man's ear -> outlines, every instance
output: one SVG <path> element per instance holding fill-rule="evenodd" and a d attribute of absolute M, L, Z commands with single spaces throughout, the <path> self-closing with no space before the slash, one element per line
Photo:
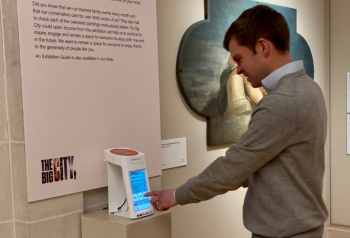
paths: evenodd
<path fill-rule="evenodd" d="M 270 51 L 270 47 L 269 43 L 266 39 L 262 38 L 259 38 L 257 41 L 255 49 L 256 49 L 256 52 L 261 54 L 265 57 L 268 56 L 268 55 Z"/>

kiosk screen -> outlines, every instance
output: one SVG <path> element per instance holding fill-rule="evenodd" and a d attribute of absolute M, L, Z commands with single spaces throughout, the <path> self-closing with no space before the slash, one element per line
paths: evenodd
<path fill-rule="evenodd" d="M 129 172 L 130 181 L 133 199 L 134 204 L 135 212 L 142 210 L 147 209 L 151 207 L 150 200 L 148 197 L 144 197 L 144 194 L 148 192 L 148 190 L 145 170 L 137 170 L 139 171 L 135 171 Z"/>

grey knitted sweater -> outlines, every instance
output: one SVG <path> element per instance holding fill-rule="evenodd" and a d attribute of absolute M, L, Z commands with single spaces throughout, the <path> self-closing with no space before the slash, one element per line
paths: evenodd
<path fill-rule="evenodd" d="M 227 150 L 226 155 L 218 158 L 201 173 L 176 189 L 175 197 L 177 202 L 182 205 L 207 200 L 224 193 L 237 186 L 243 181 L 247 181 L 248 188 L 243 206 L 243 217 L 246 228 L 256 235 L 270 237 L 285 237 L 312 238 L 321 237 L 323 232 L 323 224 L 328 217 L 328 213 L 322 197 L 323 179 L 325 166 L 324 155 L 324 147 L 326 138 L 327 118 L 324 97 L 318 85 L 306 75 L 305 69 L 295 73 L 284 76 L 276 85 L 267 96 L 260 101 L 253 112 L 248 129 L 238 142 L 234 144 Z"/>

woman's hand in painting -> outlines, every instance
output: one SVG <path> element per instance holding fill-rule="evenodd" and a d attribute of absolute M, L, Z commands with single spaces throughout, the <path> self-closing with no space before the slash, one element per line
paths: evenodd
<path fill-rule="evenodd" d="M 153 191 L 149 192 L 144 195 L 146 197 L 152 197 L 150 201 L 154 209 L 158 211 L 165 211 L 174 206 L 178 205 L 174 197 L 174 189 L 169 189 L 171 190 L 167 190 Z"/>
<path fill-rule="evenodd" d="M 250 82 L 249 83 L 247 79 L 243 74 L 239 75 L 243 78 L 246 89 L 251 100 L 256 104 L 261 100 L 266 93 L 266 92 L 262 87 L 258 88 L 253 88 Z M 263 94 L 264 91 L 265 93 L 265 94 Z"/>

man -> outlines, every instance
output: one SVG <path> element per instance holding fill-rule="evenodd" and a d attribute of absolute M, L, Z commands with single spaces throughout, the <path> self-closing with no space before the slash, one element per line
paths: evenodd
<path fill-rule="evenodd" d="M 281 14 L 267 6 L 258 5 L 245 11 L 229 28 L 224 39 L 224 47 L 228 50 L 238 65 L 237 73 L 244 75 L 254 88 L 263 86 L 268 93 L 257 105 L 253 112 L 247 132 L 242 136 L 238 142 L 230 147 L 224 156 L 218 158 L 201 173 L 176 189 L 175 193 L 171 190 L 156 191 L 150 192 L 145 196 L 154 196 L 151 200 L 152 205 L 159 211 L 164 211 L 178 204 L 182 205 L 207 200 L 241 186 L 248 187 L 243 209 L 243 217 L 246 228 L 252 232 L 254 237 L 274 237 L 317 238 L 322 236 L 325 222 L 328 216 L 326 207 L 322 198 L 322 194 L 324 167 L 324 147 L 326 136 L 326 130 L 327 118 L 324 99 L 319 86 L 310 78 L 306 74 L 302 61 L 293 62 L 289 52 L 289 31 L 287 23 Z"/>

